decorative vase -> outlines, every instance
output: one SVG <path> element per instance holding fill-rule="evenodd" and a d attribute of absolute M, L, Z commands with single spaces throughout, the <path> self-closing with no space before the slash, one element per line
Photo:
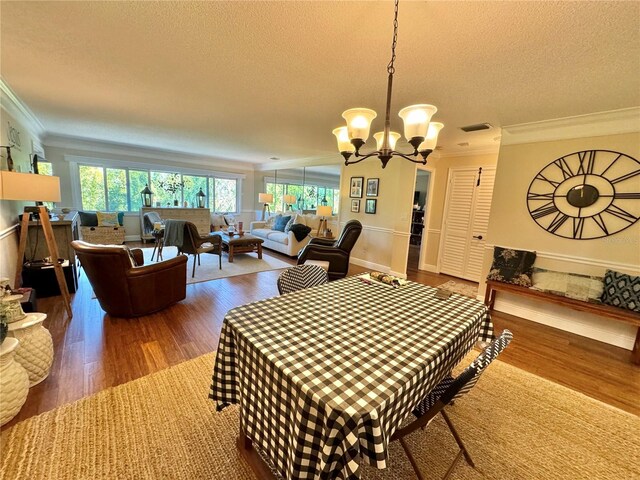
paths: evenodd
<path fill-rule="evenodd" d="M 6 315 L 0 313 L 0 345 L 3 343 L 7 335 L 8 327 L 7 321 L 6 319 Z"/>
<path fill-rule="evenodd" d="M 11 289 L 9 281 L 9 278 L 5 277 L 1 277 L 3 278 L 0 278 L 0 297 L 11 294 Z"/>
<path fill-rule="evenodd" d="M 0 397 L 0 427 L 8 422 L 19 412 L 26 400 L 28 394 L 29 384 L 29 378 L 27 372 L 20 364 L 16 362 L 14 357 L 15 351 L 19 344 L 18 340 L 14 338 L 8 338 L 0 347 L 0 390 L 2 394 Z"/>
<path fill-rule="evenodd" d="M 42 326 L 42 322 L 46 319 L 47 315 L 42 313 L 30 313 L 23 320 L 9 324 L 8 328 L 10 336 L 15 338 L 21 342 L 16 349 L 15 355 L 16 361 L 22 365 L 27 372 L 31 387 L 41 382 L 48 376 L 53 360 L 53 344 L 51 335 L 47 329 Z"/>
<path fill-rule="evenodd" d="M 0 299 L 0 314 L 4 314 L 6 317 L 7 323 L 10 323 L 24 319 L 26 315 L 22 309 L 21 304 L 22 295 L 6 295 Z"/>

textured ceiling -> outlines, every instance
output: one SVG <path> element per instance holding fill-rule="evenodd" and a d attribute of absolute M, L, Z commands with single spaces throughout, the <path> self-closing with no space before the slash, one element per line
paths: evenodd
<path fill-rule="evenodd" d="M 119 142 L 208 155 L 212 157 L 263 163 L 275 156 L 283 160 L 338 157 L 331 130 L 342 124 L 341 111 L 357 105 L 372 108 L 379 112 L 372 131 L 382 130 L 393 6 L 390 2 L 1 2 L 1 76 L 34 112 L 49 133 Z M 446 123 L 439 144 L 448 152 L 494 145 L 500 130 L 466 134 L 456 127 L 487 121 L 496 127 L 640 105 L 640 2 L 410 2 L 400 3 L 399 30 L 391 128 L 401 129 L 398 109 L 414 103 L 431 103 L 440 108 L 434 119 Z"/>

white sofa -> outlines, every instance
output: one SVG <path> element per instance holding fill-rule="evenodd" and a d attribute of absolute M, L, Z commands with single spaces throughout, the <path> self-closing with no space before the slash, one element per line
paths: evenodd
<path fill-rule="evenodd" d="M 309 242 L 311 237 L 307 236 L 301 241 L 296 240 L 294 233 L 290 231 L 286 233 L 272 229 L 268 222 L 264 221 L 255 221 L 250 223 L 250 234 L 263 239 L 264 240 L 263 247 L 283 253 L 289 256 L 297 256 L 299 251 Z M 310 227 L 313 234 L 317 231 L 319 222 L 321 217 L 316 215 L 308 214 L 303 215 L 299 214 L 295 214 L 294 223 L 301 223 Z M 328 217 L 328 228 L 332 230 L 335 237 L 338 232 L 337 230 L 338 226 L 337 217 Z M 290 213 L 284 214 L 289 215 Z"/>

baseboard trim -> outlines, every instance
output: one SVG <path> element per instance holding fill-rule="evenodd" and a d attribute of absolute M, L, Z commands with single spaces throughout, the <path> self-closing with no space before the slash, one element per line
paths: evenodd
<path fill-rule="evenodd" d="M 390 273 L 390 267 L 372 262 L 357 258 L 351 256 L 350 263 L 367 268 L 372 270 L 379 271 L 386 273 Z"/>
<path fill-rule="evenodd" d="M 556 328 L 629 350 L 633 349 L 636 332 L 636 327 L 619 322 L 607 320 L 594 314 L 583 312 L 578 313 L 566 307 L 529 302 L 519 298 L 517 302 L 514 297 L 502 292 L 497 296 L 494 308 L 497 311 L 507 313 L 528 320 Z M 483 297 L 477 300 L 484 301 Z M 580 316 L 578 320 L 576 314 Z"/>
<path fill-rule="evenodd" d="M 429 264 L 424 264 L 426 265 L 419 266 L 419 270 L 427 271 L 430 272 L 435 273 L 439 273 L 438 270 L 437 265 Z"/>

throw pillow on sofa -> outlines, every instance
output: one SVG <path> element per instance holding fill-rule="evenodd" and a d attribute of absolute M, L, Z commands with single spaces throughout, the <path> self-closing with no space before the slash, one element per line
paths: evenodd
<path fill-rule="evenodd" d="M 488 280 L 493 280 L 527 287 L 531 287 L 532 283 L 533 264 L 536 257 L 536 252 L 522 250 L 510 249 L 497 246 L 494 249 L 493 262 L 487 277 Z"/>
<path fill-rule="evenodd" d="M 295 216 L 292 216 L 287 224 L 284 229 L 284 233 L 288 233 L 291 229 L 292 225 L 294 224 Z"/>
<path fill-rule="evenodd" d="M 604 279 L 604 289 L 601 300 L 605 304 L 627 309 L 640 313 L 640 276 L 633 276 L 610 270 L 607 270 Z"/>
<path fill-rule="evenodd" d="M 291 219 L 291 216 L 284 216 L 281 215 L 275 220 L 274 224 L 273 229 L 276 230 L 283 232 L 285 231 L 285 228 Z"/>

